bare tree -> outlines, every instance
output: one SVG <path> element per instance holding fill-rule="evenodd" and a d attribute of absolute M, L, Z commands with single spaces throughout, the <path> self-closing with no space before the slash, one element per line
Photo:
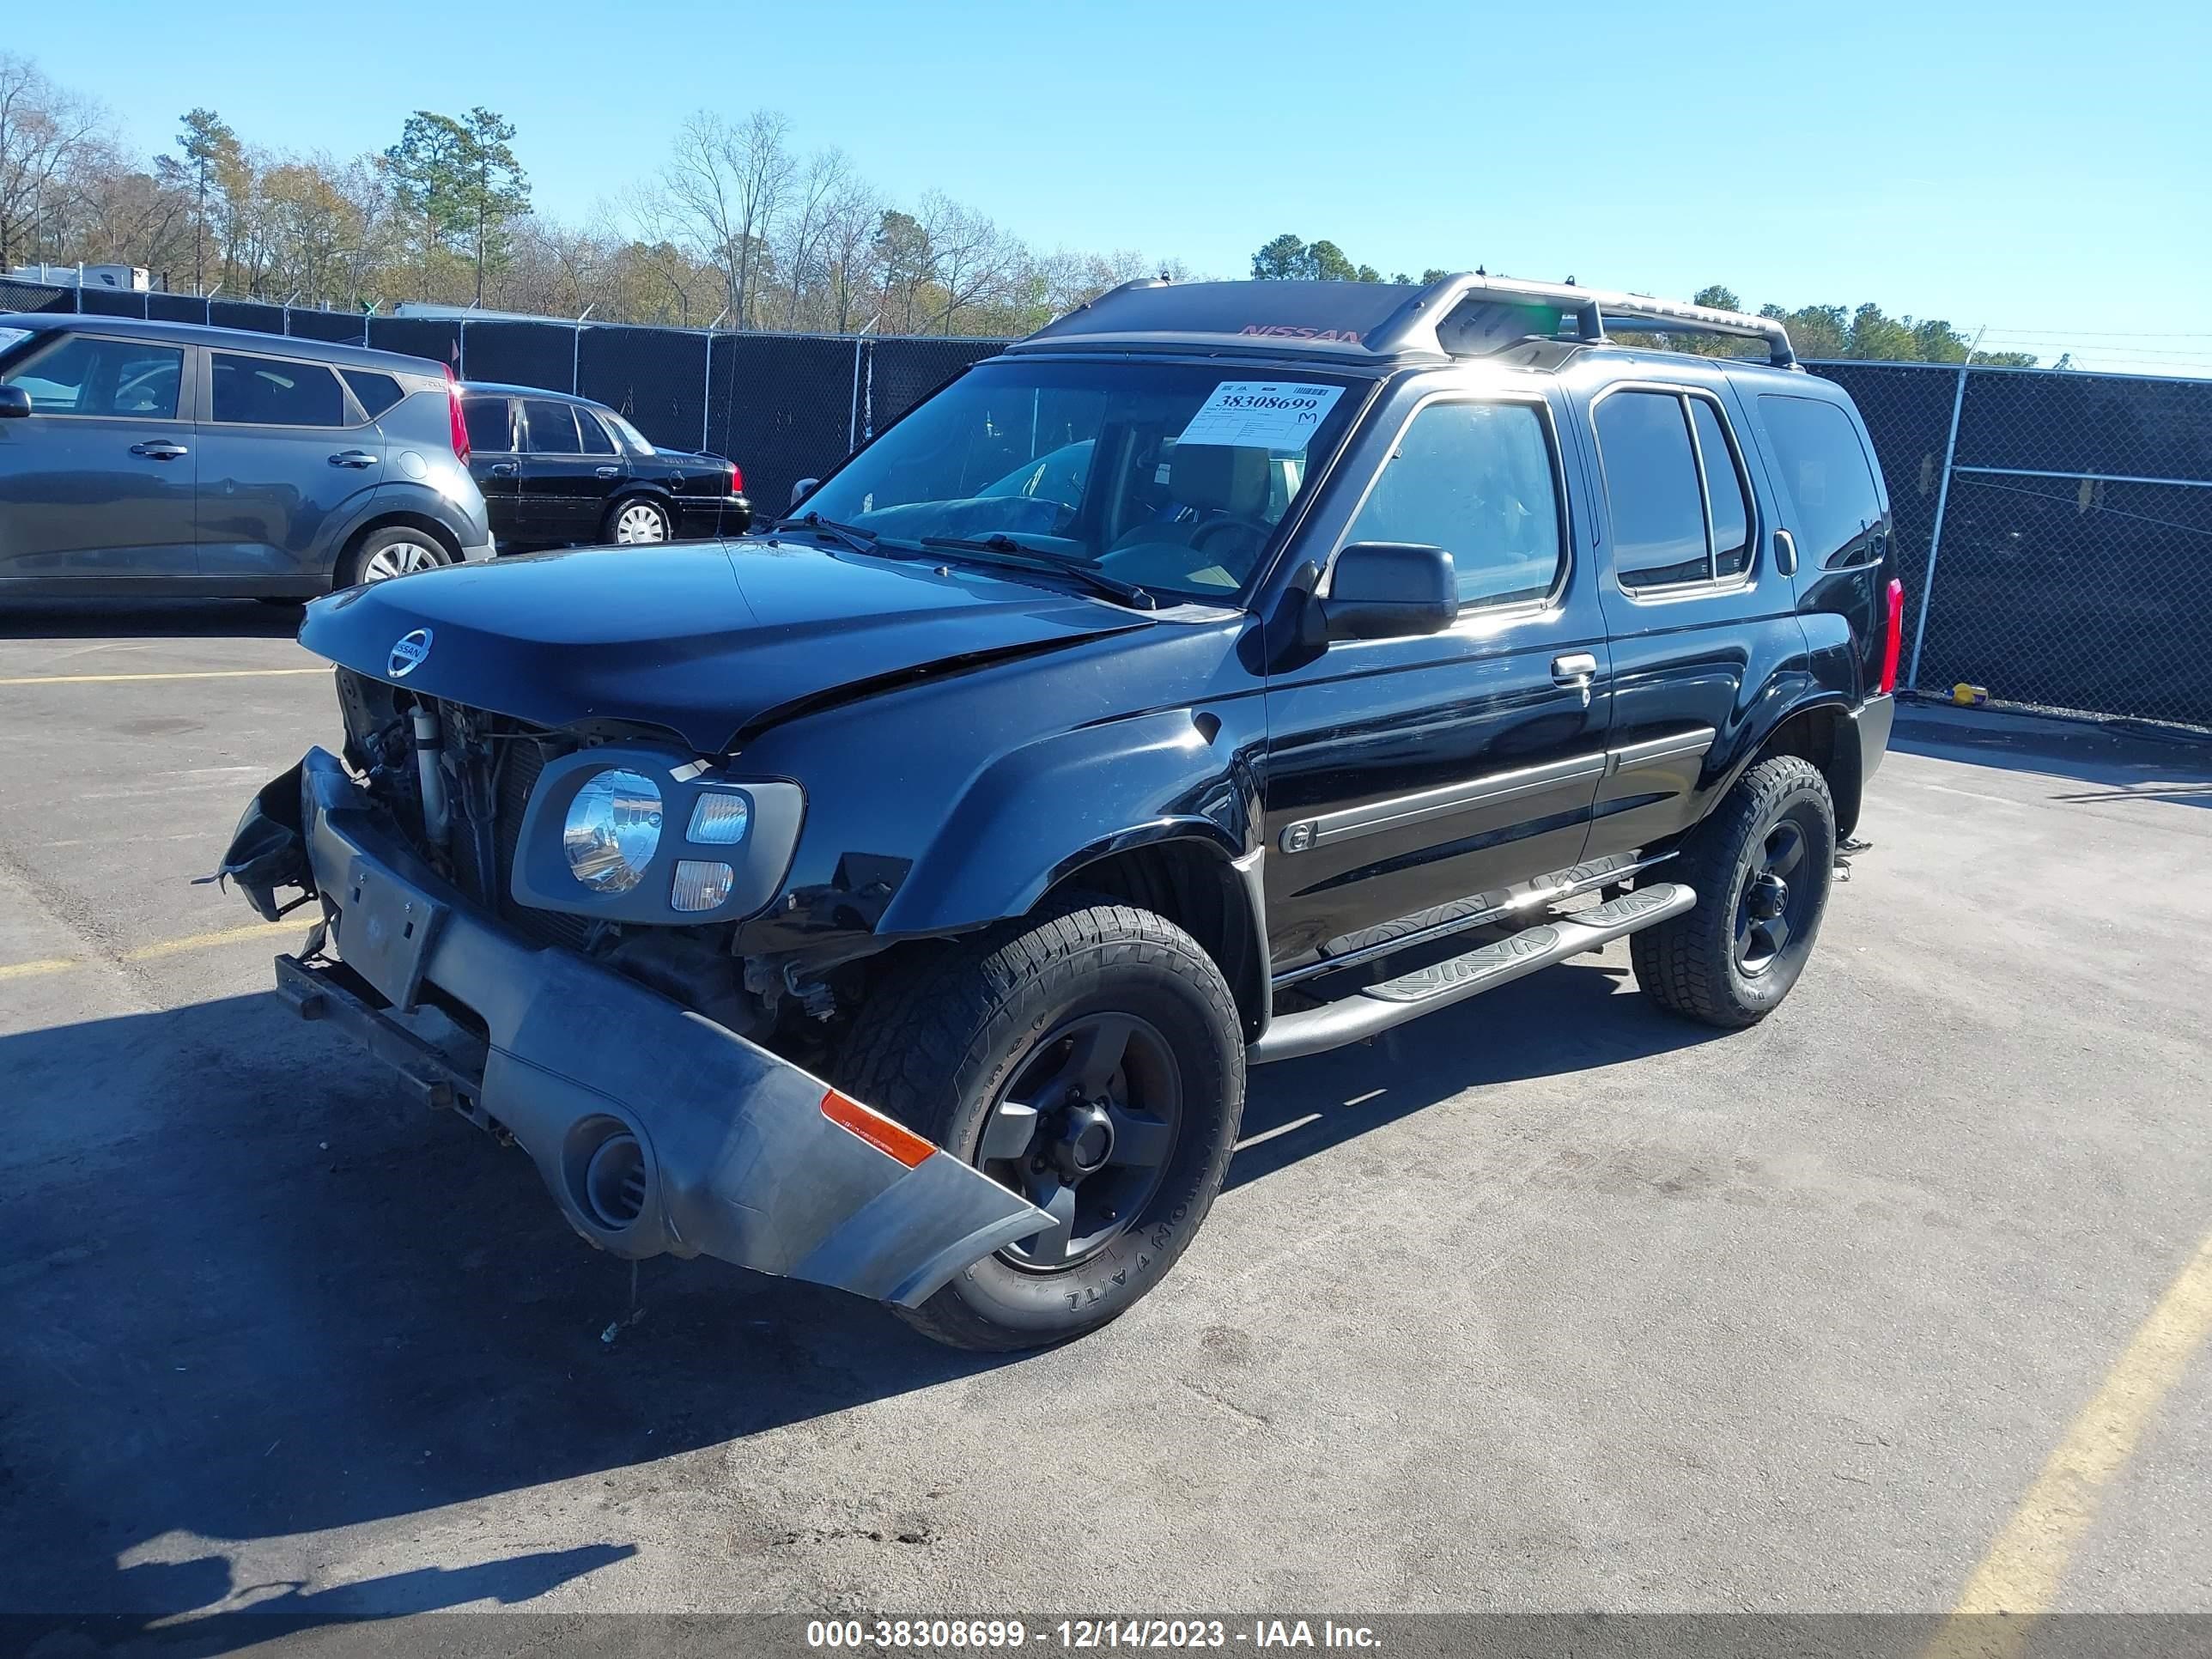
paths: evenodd
<path fill-rule="evenodd" d="M 882 270 L 877 258 L 877 237 L 884 217 L 885 204 L 872 187 L 856 178 L 847 180 L 830 205 L 821 244 L 826 285 L 822 320 L 834 331 L 844 334 L 866 325 L 871 315 L 880 313 Z M 873 301 L 875 313 L 863 314 L 856 309 L 865 298 Z"/>
<path fill-rule="evenodd" d="M 79 197 L 82 185 L 82 172 L 97 149 L 96 140 L 106 115 L 95 103 L 55 87 L 30 59 L 0 51 L 0 270 L 4 270 L 22 252 L 26 242 L 40 243 L 46 214 L 62 215 Z M 33 258 L 45 258 L 46 251 L 42 244 L 29 250 Z"/>
<path fill-rule="evenodd" d="M 786 283 L 784 326 L 789 330 L 799 327 L 802 306 L 825 287 L 823 252 L 832 216 L 840 196 L 854 180 L 854 170 L 845 153 L 833 147 L 814 152 L 795 173 L 789 206 L 779 240 L 778 259 Z"/>
<path fill-rule="evenodd" d="M 674 156 L 664 175 L 669 193 L 690 222 L 691 239 L 724 269 L 730 307 L 740 328 L 753 325 L 757 287 L 794 168 L 786 144 L 789 121 L 779 112 L 759 111 L 733 126 L 712 112 L 697 113 L 680 129 Z"/>
<path fill-rule="evenodd" d="M 951 335 L 955 320 L 962 311 L 1003 296 L 1011 276 L 1027 259 L 1026 251 L 986 216 L 934 191 L 921 197 L 919 220 L 929 246 L 933 284 L 938 290 L 937 331 Z"/>
<path fill-rule="evenodd" d="M 635 191 L 620 216 L 630 229 L 629 255 L 674 299 L 678 325 L 692 326 L 694 306 L 706 297 L 699 290 L 702 275 L 712 279 L 713 261 L 702 270 L 702 262 L 683 245 L 690 240 L 684 212 L 667 192 L 647 187 Z M 713 313 L 703 311 L 697 320 L 704 321 Z"/>

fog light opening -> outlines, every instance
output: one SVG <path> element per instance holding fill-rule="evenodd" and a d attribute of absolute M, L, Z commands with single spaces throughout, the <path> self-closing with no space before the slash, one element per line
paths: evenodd
<path fill-rule="evenodd" d="M 635 1223 L 644 1212 L 647 1185 L 646 1163 L 641 1146 L 633 1134 L 624 1131 L 608 1137 L 592 1152 L 584 1170 L 581 1197 L 589 1219 L 609 1231 L 621 1231 Z"/>

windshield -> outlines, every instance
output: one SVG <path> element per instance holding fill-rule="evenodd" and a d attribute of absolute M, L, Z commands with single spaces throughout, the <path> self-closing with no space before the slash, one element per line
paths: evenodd
<path fill-rule="evenodd" d="M 1340 434 L 1357 400 L 1345 379 L 1258 368 L 1118 360 L 1096 362 L 1021 361 L 981 366 L 908 415 L 805 500 L 805 511 L 874 533 L 887 544 L 919 545 L 925 538 L 1010 538 L 1023 550 L 1158 592 L 1219 602 L 1242 589 L 1310 473 Z"/>

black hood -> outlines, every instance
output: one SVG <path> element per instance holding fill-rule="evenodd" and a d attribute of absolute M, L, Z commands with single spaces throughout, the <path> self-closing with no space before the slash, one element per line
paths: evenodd
<path fill-rule="evenodd" d="M 763 726 L 773 712 L 909 677 L 917 671 L 1048 649 L 1150 624 L 1109 604 L 1005 580 L 991 573 L 857 556 L 798 541 L 760 540 L 576 550 L 429 571 L 338 593 L 310 605 L 299 638 L 310 650 L 356 672 L 442 699 L 554 728 L 601 719 L 666 726 L 701 754 L 725 753 L 742 731 Z"/>

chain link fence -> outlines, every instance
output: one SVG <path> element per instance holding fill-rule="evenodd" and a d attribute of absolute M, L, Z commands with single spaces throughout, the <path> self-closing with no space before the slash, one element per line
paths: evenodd
<path fill-rule="evenodd" d="M 1808 365 L 1847 389 L 1865 416 L 1889 486 L 1907 604 L 1905 684 L 1938 693 L 1966 681 L 2003 700 L 2063 709 L 2212 726 L 2212 381 L 1851 361 Z M 678 329 L 454 315 L 374 317 L 238 301 L 0 281 L 0 310 L 62 310 L 221 325 L 400 351 L 447 363 L 460 378 L 572 392 L 615 407 L 659 444 L 733 456 L 763 514 L 781 512 L 799 479 L 819 476 L 949 378 L 1003 345 L 996 339 L 708 333 Z"/>
<path fill-rule="evenodd" d="M 1906 684 L 1941 694 L 1960 682 L 1983 686 L 1996 699 L 2059 709 L 2211 726 L 2212 722 L 2212 382 L 2016 369 L 1827 362 L 1808 366 L 1846 387 L 1867 419 L 1891 490 L 1899 562 L 1908 592 Z"/>

